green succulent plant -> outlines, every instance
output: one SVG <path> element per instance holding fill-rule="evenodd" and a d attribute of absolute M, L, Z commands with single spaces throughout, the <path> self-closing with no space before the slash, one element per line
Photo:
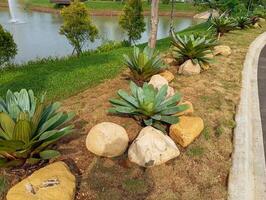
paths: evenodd
<path fill-rule="evenodd" d="M 72 132 L 73 125 L 65 126 L 66 123 L 74 117 L 74 113 L 69 113 L 59 112 L 60 104 L 57 102 L 46 105 L 44 102 L 45 96 L 43 95 L 40 100 L 35 97 L 33 91 L 23 89 L 19 92 L 14 93 L 9 90 L 6 95 L 6 99 L 0 98 L 0 167 L 8 167 L 26 164 L 35 164 L 42 160 L 47 160 L 61 154 L 55 150 L 49 150 L 47 149 L 49 145 L 54 143 L 61 138 Z"/>
<path fill-rule="evenodd" d="M 208 54 L 210 54 L 213 47 L 217 45 L 217 40 L 214 38 L 203 36 L 191 34 L 192 35 L 186 35 L 182 36 L 180 35 L 176 35 L 173 31 L 171 34 L 172 38 L 171 43 L 173 47 L 173 55 L 176 60 L 180 63 L 182 63 L 188 60 L 192 60 L 193 63 L 202 65 L 209 64 L 211 61 L 210 57 L 208 57 Z"/>
<path fill-rule="evenodd" d="M 144 48 L 145 49 L 141 52 L 139 48 L 135 46 L 133 51 L 131 54 L 127 55 L 123 55 L 124 59 L 124 63 L 131 71 L 135 80 L 140 81 L 146 81 L 152 76 L 159 73 L 160 72 L 165 68 L 165 66 L 162 60 L 157 51 L 148 47 L 148 46 Z"/>
<path fill-rule="evenodd" d="M 238 16 L 234 18 L 236 26 L 241 29 L 249 28 L 252 24 L 251 18 L 247 16 Z"/>
<path fill-rule="evenodd" d="M 236 24 L 234 20 L 231 18 L 224 15 L 222 15 L 218 17 L 213 17 L 210 22 L 211 24 L 209 29 L 214 28 L 216 33 L 218 35 L 218 39 L 221 35 L 222 37 L 224 34 L 233 30 L 236 28 Z"/>
<path fill-rule="evenodd" d="M 169 86 L 165 85 L 159 90 L 150 85 L 145 82 L 142 87 L 138 87 L 134 82 L 130 83 L 131 94 L 130 95 L 126 92 L 120 89 L 117 93 L 120 98 L 118 99 L 111 99 L 109 100 L 113 107 L 109 111 L 110 113 L 117 114 L 132 116 L 139 121 L 147 126 L 153 126 L 161 130 L 165 130 L 165 125 L 170 124 L 174 124 L 178 122 L 178 117 L 173 115 L 185 111 L 189 107 L 186 105 L 178 105 L 181 99 L 181 94 L 177 93 L 173 96 L 167 99 L 167 90 Z"/>

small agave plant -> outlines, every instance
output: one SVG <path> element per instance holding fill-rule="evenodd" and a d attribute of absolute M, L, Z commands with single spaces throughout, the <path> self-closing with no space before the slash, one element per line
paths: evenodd
<path fill-rule="evenodd" d="M 179 121 L 178 117 L 173 115 L 182 112 L 188 109 L 187 105 L 178 105 L 181 99 L 181 94 L 177 93 L 170 98 L 166 99 L 168 85 L 165 85 L 159 90 L 150 85 L 145 82 L 143 87 L 138 87 L 134 82 L 130 82 L 131 95 L 120 89 L 117 93 L 120 98 L 118 99 L 111 99 L 109 100 L 113 107 L 108 111 L 111 113 L 132 116 L 136 119 L 140 121 L 147 126 L 152 126 L 161 130 L 165 131 L 165 125 L 170 124 L 175 124 Z"/>
<path fill-rule="evenodd" d="M 211 24 L 209 28 L 209 29 L 213 28 L 215 31 L 218 37 L 218 39 L 226 33 L 227 33 L 235 29 L 236 28 L 236 24 L 234 20 L 232 18 L 228 17 L 223 14 L 224 15 L 222 15 L 218 17 L 213 17 L 210 22 Z"/>
<path fill-rule="evenodd" d="M 139 48 L 135 46 L 133 51 L 131 54 L 127 55 L 123 55 L 124 59 L 124 64 L 130 69 L 133 76 L 136 81 L 146 81 L 152 76 L 159 73 L 160 72 L 165 68 L 165 66 L 161 58 L 158 53 L 153 49 L 149 48 L 148 46 L 144 48 L 145 49 L 141 52 Z"/>
<path fill-rule="evenodd" d="M 72 132 L 73 125 L 65 126 L 65 123 L 72 119 L 74 115 L 73 113 L 66 113 L 57 111 L 61 105 L 57 102 L 46 105 L 44 102 L 44 95 L 38 100 L 34 95 L 33 91 L 23 89 L 19 92 L 11 92 L 10 90 L 7 92 L 5 100 L 0 97 L 0 167 L 8 167 L 26 164 L 35 164 L 42 160 L 47 160 L 60 155 L 58 151 L 47 149 L 49 145 L 54 143 L 61 138 Z"/>
<path fill-rule="evenodd" d="M 234 18 L 236 26 L 241 29 L 249 28 L 252 24 L 252 22 L 250 18 L 251 17 L 245 16 L 238 16 Z"/>
<path fill-rule="evenodd" d="M 208 55 L 212 52 L 212 48 L 217 45 L 217 40 L 214 38 L 193 34 L 181 36 L 182 35 L 177 35 L 173 32 L 171 32 L 171 39 L 172 37 L 171 43 L 173 47 L 173 55 L 176 60 L 180 63 L 182 63 L 188 60 L 192 60 L 193 63 L 203 65 L 208 64 L 212 61 Z"/>

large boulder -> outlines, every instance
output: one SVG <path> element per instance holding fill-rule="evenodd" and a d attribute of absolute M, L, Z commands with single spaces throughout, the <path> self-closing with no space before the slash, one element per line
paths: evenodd
<path fill-rule="evenodd" d="M 210 16 L 214 17 L 218 17 L 219 15 L 218 11 L 214 10 L 208 10 L 210 11 L 206 11 L 195 15 L 192 17 L 198 19 L 202 19 L 206 20 L 210 18 Z"/>
<path fill-rule="evenodd" d="M 177 147 L 170 137 L 164 134 L 160 131 L 150 126 L 149 126 L 142 129 L 138 136 L 131 145 L 128 152 L 128 156 L 130 161 L 144 167 L 151 167 L 157 165 L 159 165 L 165 162 L 178 156 L 179 156 L 180 153 Z"/>
<path fill-rule="evenodd" d="M 115 157 L 120 155 L 124 153 L 127 149 L 129 140 L 128 135 L 125 129 L 121 126 L 114 123 L 108 122 L 103 122 L 94 126 L 90 131 L 87 136 L 86 141 L 86 146 L 88 150 L 95 154 L 99 156 L 110 157 Z"/>
<path fill-rule="evenodd" d="M 182 64 L 179 68 L 179 73 L 185 75 L 192 75 L 199 74 L 201 70 L 201 68 L 199 64 L 195 64 L 191 61 L 193 60 L 188 60 Z"/>
<path fill-rule="evenodd" d="M 165 98 L 169 98 L 172 97 L 175 93 L 175 92 L 173 88 L 169 86 L 167 79 L 162 76 L 158 74 L 157 75 L 153 75 L 150 80 L 148 84 L 152 85 L 159 90 L 162 86 L 166 85 L 168 86 L 167 97 Z"/>
<path fill-rule="evenodd" d="M 175 77 L 174 76 L 170 71 L 166 70 L 162 72 L 158 75 L 160 75 L 164 78 L 169 82 L 171 82 Z"/>
<path fill-rule="evenodd" d="M 9 200 L 54 200 L 58 199 L 67 200 L 73 200 L 75 196 L 75 192 L 76 184 L 75 176 L 70 172 L 68 166 L 63 162 L 57 162 L 47 166 L 36 171 L 30 176 L 20 182 L 11 188 L 8 192 L 6 199 Z"/>
<path fill-rule="evenodd" d="M 204 128 L 204 124 L 202 119 L 199 117 L 193 117 L 185 116 L 181 116 L 178 123 L 170 126 L 170 132 L 169 134 L 172 139 L 177 143 L 181 145 L 182 147 L 186 147 L 194 141 L 200 134 Z"/>
<path fill-rule="evenodd" d="M 213 55 L 218 55 L 227 56 L 231 55 L 232 51 L 230 47 L 225 45 L 219 45 L 214 47 Z"/>

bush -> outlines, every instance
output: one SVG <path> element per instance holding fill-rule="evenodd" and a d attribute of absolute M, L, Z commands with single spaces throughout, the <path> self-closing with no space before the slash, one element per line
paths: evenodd
<path fill-rule="evenodd" d="M 252 16 L 256 16 L 262 18 L 266 18 L 266 9 L 262 6 L 259 6 L 255 7 L 252 14 L 254 15 Z"/>
<path fill-rule="evenodd" d="M 60 30 L 60 34 L 65 35 L 69 42 L 74 48 L 74 52 L 76 52 L 78 56 L 82 53 L 82 49 L 85 44 L 89 41 L 93 42 L 97 36 L 98 34 L 98 29 L 92 23 L 89 15 L 88 10 L 84 4 L 79 2 L 78 0 L 75 0 L 71 5 L 62 9 L 61 14 L 61 15 L 63 19 L 63 23 L 61 26 Z"/>
<path fill-rule="evenodd" d="M 17 53 L 17 46 L 13 39 L 13 37 L 8 31 L 4 30 L 2 26 L 0 24 L 0 66 L 6 62 L 10 61 L 10 59 L 13 59 Z"/>
<path fill-rule="evenodd" d="M 203 36 L 199 35 L 193 35 L 195 34 L 181 36 L 176 34 L 172 32 L 172 39 L 171 43 L 173 47 L 173 54 L 175 58 L 180 64 L 188 60 L 192 60 L 193 63 L 197 63 L 201 65 L 202 66 L 210 63 L 211 59 L 207 55 L 211 53 L 211 49 L 216 45 L 217 45 L 217 41 L 216 39 Z"/>
<path fill-rule="evenodd" d="M 47 160 L 56 156 L 60 155 L 58 151 L 52 150 L 46 150 L 49 145 L 54 143 L 61 138 L 69 134 L 72 130 L 73 126 L 65 126 L 65 123 L 72 119 L 74 115 L 73 113 L 64 113 L 58 111 L 60 105 L 58 102 L 45 105 L 43 95 L 41 99 L 37 99 L 34 95 L 33 91 L 23 89 L 19 92 L 14 92 L 8 91 L 6 95 L 6 99 L 0 98 L 0 167 L 8 167 L 26 164 L 35 164 L 42 160 Z"/>
<path fill-rule="evenodd" d="M 165 66 L 158 52 L 157 53 L 154 49 L 150 49 L 147 45 L 141 53 L 140 49 L 138 47 L 134 47 L 133 53 L 132 53 L 128 55 L 123 55 L 124 59 L 124 64 L 130 69 L 133 76 L 136 81 L 146 81 L 152 76 L 159 73 L 160 72 L 165 68 Z"/>
<path fill-rule="evenodd" d="M 166 98 L 168 86 L 164 85 L 160 90 L 155 89 L 152 85 L 148 85 L 147 83 L 144 83 L 143 87 L 138 87 L 135 83 L 131 82 L 130 85 L 131 91 L 131 95 L 127 94 L 124 90 L 119 90 L 117 93 L 120 98 L 118 99 L 110 99 L 110 103 L 114 106 L 108 111 L 111 113 L 132 116 L 146 126 L 152 126 L 161 130 L 165 130 L 165 126 L 168 124 L 174 124 L 178 122 L 178 117 L 173 115 L 188 109 L 187 105 L 178 105 L 178 103 L 181 99 L 181 95 L 177 93 L 173 96 L 167 99 Z"/>
<path fill-rule="evenodd" d="M 126 31 L 128 36 L 128 42 L 131 44 L 137 40 L 141 38 L 141 34 L 145 31 L 145 25 L 143 11 L 142 4 L 141 0 L 128 0 L 126 4 L 123 9 L 123 14 L 120 16 L 119 23 L 122 29 Z"/>
<path fill-rule="evenodd" d="M 211 19 L 211 28 L 214 28 L 218 37 L 223 36 L 225 33 L 230 32 L 230 31 L 235 29 L 236 27 L 236 25 L 233 19 L 225 16 L 223 15 L 219 16 L 221 17 L 215 17 Z"/>
<path fill-rule="evenodd" d="M 237 27 L 241 29 L 249 28 L 252 24 L 252 22 L 250 18 L 251 17 L 243 16 L 239 16 L 234 18 L 236 26 Z"/>

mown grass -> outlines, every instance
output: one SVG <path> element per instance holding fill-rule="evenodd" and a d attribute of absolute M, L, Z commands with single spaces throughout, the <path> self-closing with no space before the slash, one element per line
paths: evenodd
<path fill-rule="evenodd" d="M 37 61 L 33 61 L 23 65 L 18 65 L 13 68 L 0 71 L 0 96 L 4 95 L 8 89 L 15 91 L 22 89 L 22 88 L 33 89 L 37 95 L 47 92 L 47 96 L 49 100 L 59 99 L 59 100 L 75 94 L 87 88 L 89 88 L 99 84 L 107 79 L 112 79 L 124 69 L 121 58 L 123 54 L 131 51 L 132 47 L 123 47 L 107 52 L 101 53 L 85 54 L 78 57 L 75 56 L 58 59 L 49 59 Z M 170 40 L 167 38 L 158 41 L 157 48 L 160 51 L 164 51 L 168 49 L 170 45 Z M 201 27 L 195 26 L 194 32 L 205 30 Z M 181 33 L 184 34 L 185 30 Z M 145 44 L 139 45 L 144 46 Z M 189 31 L 191 31 L 190 27 Z"/>
<path fill-rule="evenodd" d="M 96 11 L 94 10 L 104 11 L 109 10 L 118 11 L 122 11 L 123 7 L 124 7 L 124 3 L 112 1 L 86 1 L 85 3 L 87 7 L 91 10 Z M 175 12 L 188 12 L 186 11 L 193 12 L 197 12 L 195 11 L 200 10 L 203 8 L 197 7 L 196 8 L 193 4 L 187 3 L 175 3 Z M 53 8 L 55 5 L 51 3 L 50 4 L 50 0 L 21 0 L 29 6 L 39 6 Z M 161 2 L 159 7 L 160 11 L 171 11 L 171 4 L 162 4 Z M 143 8 L 145 11 L 150 10 L 150 4 L 147 2 L 143 2 Z"/>

